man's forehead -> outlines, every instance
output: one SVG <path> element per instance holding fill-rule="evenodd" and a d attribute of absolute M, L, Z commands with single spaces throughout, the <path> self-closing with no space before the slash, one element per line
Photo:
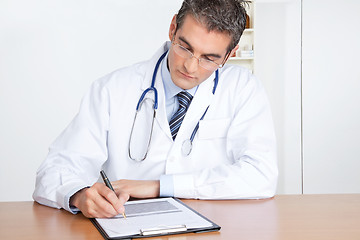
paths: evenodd
<path fill-rule="evenodd" d="M 190 46 L 194 48 L 203 49 L 205 53 L 213 54 L 222 55 L 227 51 L 231 41 L 231 38 L 227 32 L 222 32 L 214 30 L 209 30 L 203 23 L 199 21 L 191 15 L 187 15 L 181 25 L 176 31 L 175 37 Z"/>

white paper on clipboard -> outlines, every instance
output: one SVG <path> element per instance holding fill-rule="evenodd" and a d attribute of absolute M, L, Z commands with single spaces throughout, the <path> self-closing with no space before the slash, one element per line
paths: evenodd
<path fill-rule="evenodd" d="M 195 229 L 211 227 L 212 223 L 178 201 L 172 198 L 158 198 L 156 199 L 151 199 L 127 202 L 125 205 L 125 210 L 127 218 L 125 219 L 120 215 L 113 218 L 95 218 L 98 223 L 110 238 L 122 237 L 123 236 L 142 235 L 147 232 L 157 230 L 159 234 L 166 234 L 168 230 L 170 232 L 168 233 L 175 232 L 178 228 L 180 232 L 191 229 Z"/>

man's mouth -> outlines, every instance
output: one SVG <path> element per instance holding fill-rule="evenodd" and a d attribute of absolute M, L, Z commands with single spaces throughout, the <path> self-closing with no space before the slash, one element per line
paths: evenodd
<path fill-rule="evenodd" d="M 187 79 L 193 79 L 196 78 L 192 76 L 187 74 L 180 71 L 179 71 L 182 76 Z"/>

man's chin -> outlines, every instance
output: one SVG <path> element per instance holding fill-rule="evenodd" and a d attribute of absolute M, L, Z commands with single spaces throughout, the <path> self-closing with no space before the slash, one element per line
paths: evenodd
<path fill-rule="evenodd" d="M 175 82 L 173 79 L 173 83 L 180 88 L 184 89 L 185 90 L 191 89 L 197 85 L 193 83 L 195 82 L 193 82 L 187 79 L 177 78 L 176 78 Z"/>
<path fill-rule="evenodd" d="M 182 82 L 178 84 L 176 84 L 176 85 L 181 88 L 185 90 L 188 90 L 193 88 L 197 85 L 186 83 L 187 82 Z"/>

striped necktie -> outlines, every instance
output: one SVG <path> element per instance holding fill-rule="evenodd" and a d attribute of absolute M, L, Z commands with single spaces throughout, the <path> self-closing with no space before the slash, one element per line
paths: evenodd
<path fill-rule="evenodd" d="M 179 105 L 179 107 L 177 111 L 172 117 L 169 123 L 172 136 L 172 137 L 174 141 L 176 137 L 181 124 L 185 116 L 187 110 L 192 100 L 192 95 L 185 91 L 183 91 L 177 94 Z"/>

